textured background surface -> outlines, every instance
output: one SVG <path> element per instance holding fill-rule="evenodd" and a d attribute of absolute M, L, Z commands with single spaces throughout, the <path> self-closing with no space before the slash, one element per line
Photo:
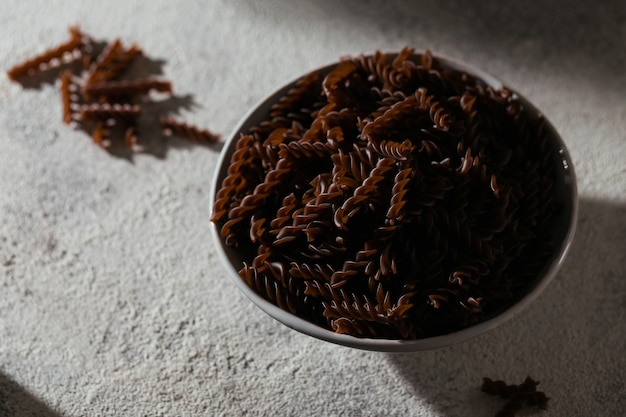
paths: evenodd
<path fill-rule="evenodd" d="M 253 104 L 285 80 L 344 55 L 412 46 L 457 58 L 491 72 L 527 96 L 551 119 L 572 153 L 579 180 L 581 202 L 577 237 L 564 267 L 543 295 L 518 317 L 486 335 L 453 347 L 423 353 L 394 355 L 353 350 L 314 340 L 283 327 L 250 304 L 224 274 L 209 236 L 208 192 L 219 149 L 189 146 L 174 140 L 156 154 L 138 154 L 131 160 L 113 157 L 92 144 L 87 136 L 61 123 L 58 86 L 45 83 L 27 88 L 0 76 L 0 417 L 265 415 L 420 416 L 490 416 L 502 403 L 478 392 L 483 375 L 520 382 L 529 374 L 542 382 L 540 386 L 552 399 L 544 416 L 622 416 L 626 406 L 626 275 L 624 253 L 626 249 L 626 11 L 622 1 L 589 2 L 521 1 L 505 7 L 501 1 L 388 1 L 275 0 L 271 1 L 32 1 L 2 0 L 0 19 L 0 69 L 5 69 L 67 38 L 67 26 L 77 23 L 96 38 L 138 43 L 163 76 L 173 80 L 182 117 L 226 135 Z"/>

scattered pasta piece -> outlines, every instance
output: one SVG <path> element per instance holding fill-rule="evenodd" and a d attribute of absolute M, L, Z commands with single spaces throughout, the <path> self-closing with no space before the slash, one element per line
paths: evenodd
<path fill-rule="evenodd" d="M 7 76 L 14 81 L 18 81 L 23 78 L 35 75 L 37 73 L 59 65 L 75 58 L 74 53 L 82 48 L 83 37 L 77 27 L 70 27 L 70 39 L 54 48 L 48 50 L 20 64 L 13 67 L 7 71 Z"/>
<path fill-rule="evenodd" d="M 142 112 L 142 103 L 150 99 L 150 92 L 174 94 L 171 81 L 150 77 L 130 80 L 121 78 L 143 52 L 139 46 L 134 44 L 127 48 L 120 38 L 105 45 L 100 53 L 95 53 L 95 42 L 75 25 L 69 28 L 70 36 L 69 40 L 32 58 L 8 70 L 7 75 L 11 80 L 21 82 L 50 68 L 67 67 L 60 76 L 60 88 L 63 122 L 67 124 L 74 123 L 90 134 L 93 142 L 106 149 L 118 143 L 130 149 L 139 149 L 138 121 Z M 164 130 L 199 143 L 210 144 L 217 142 L 221 137 L 206 130 L 172 118 L 166 114 L 160 115 Z M 68 65 L 77 60 L 83 61 L 82 72 L 77 72 Z"/>
<path fill-rule="evenodd" d="M 63 121 L 67 124 L 71 123 L 72 119 L 71 98 L 70 84 L 72 75 L 71 71 L 67 70 L 63 74 L 61 78 L 61 85 L 60 90 L 62 99 L 62 103 Z"/>
<path fill-rule="evenodd" d="M 171 117 L 165 117 L 161 119 L 161 127 L 162 129 L 178 136 L 185 137 L 199 143 L 214 143 L 220 140 L 220 136 L 213 133 L 205 129 L 201 129 L 197 127 L 175 119 Z"/>
<path fill-rule="evenodd" d="M 141 112 L 141 106 L 137 105 L 123 104 L 116 103 L 112 104 L 106 103 L 101 104 L 96 103 L 80 106 L 80 120 L 91 119 L 105 120 L 109 119 L 130 120 L 138 118 Z"/>
<path fill-rule="evenodd" d="M 535 381 L 530 377 L 527 377 L 525 381 L 518 385 L 509 385 L 501 380 L 495 380 L 485 377 L 481 388 L 482 391 L 488 394 L 500 397 L 507 400 L 500 410 L 495 415 L 495 417 L 514 417 L 516 412 L 520 411 L 525 407 L 535 407 L 543 410 L 547 409 L 547 405 L 549 398 L 542 392 L 535 390 L 539 382 Z"/>

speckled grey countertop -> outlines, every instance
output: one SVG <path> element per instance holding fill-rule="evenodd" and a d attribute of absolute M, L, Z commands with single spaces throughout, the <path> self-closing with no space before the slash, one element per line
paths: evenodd
<path fill-rule="evenodd" d="M 483 375 L 520 383 L 528 374 L 541 381 L 540 388 L 550 396 L 549 408 L 537 416 L 623 416 L 626 409 L 626 98 L 626 6 L 620 1 L 589 2 L 541 1 L 500 2 L 275 0 L 271 1 L 2 1 L 0 16 L 0 69 L 5 69 L 66 39 L 68 26 L 77 23 L 94 38 L 138 43 L 165 78 L 172 79 L 182 118 L 226 135 L 256 101 L 288 79 L 347 54 L 398 49 L 407 45 L 463 60 L 501 78 L 541 108 L 563 137 L 572 154 L 579 179 L 580 211 L 577 236 L 564 266 L 549 288 L 521 315 L 488 334 L 449 348 L 412 354 L 365 352 L 332 345 L 294 332 L 261 313 L 233 285 L 223 271 L 210 238 L 208 193 L 219 150 L 174 140 L 155 153 L 139 153 L 131 159 L 112 156 L 95 146 L 84 133 L 62 124 L 58 84 L 20 85 L 0 76 L 0 417 L 285 415 L 348 416 L 492 416 L 502 403 L 479 392 Z"/>

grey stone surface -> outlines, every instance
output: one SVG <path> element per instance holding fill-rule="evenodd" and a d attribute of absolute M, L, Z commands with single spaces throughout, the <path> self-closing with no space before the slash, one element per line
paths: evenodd
<path fill-rule="evenodd" d="M 272 0 L 268 1 L 32 1 L 2 0 L 0 10 L 0 69 L 5 69 L 68 38 L 66 28 L 77 23 L 97 39 L 137 42 L 163 76 L 173 80 L 183 118 L 226 135 L 254 103 L 286 80 L 347 54 L 397 49 L 408 45 L 464 60 L 493 74 L 524 94 L 545 113 L 562 135 L 572 153 L 579 180 L 581 204 L 577 235 L 570 255 L 554 282 L 524 313 L 490 333 L 458 345 L 429 352 L 393 355 L 342 348 L 301 335 L 265 316 L 245 299 L 224 274 L 209 235 L 209 186 L 220 150 L 174 142 L 157 154 L 138 154 L 131 160 L 113 157 L 92 144 L 85 134 L 62 124 L 58 83 L 23 86 L 0 76 L 0 417 L 284 415 L 351 416 L 491 416 L 501 403 L 478 391 L 483 375 L 519 382 L 531 374 L 551 398 L 546 416 L 623 416 L 626 405 L 626 280 L 625 271 L 626 231 L 626 11 L 623 2 L 521 1 L 517 2 Z"/>

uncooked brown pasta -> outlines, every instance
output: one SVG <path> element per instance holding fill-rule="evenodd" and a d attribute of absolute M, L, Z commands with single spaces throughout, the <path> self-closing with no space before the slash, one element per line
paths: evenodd
<path fill-rule="evenodd" d="M 408 47 L 394 57 L 380 53 L 344 59 L 330 72 L 308 74 L 274 105 L 264 121 L 242 133 L 217 196 L 212 218 L 227 245 L 237 246 L 242 253 L 250 253 L 240 274 L 257 293 L 291 312 L 331 330 L 360 337 L 411 339 L 443 334 L 466 327 L 497 314 L 526 292 L 534 274 L 542 267 L 552 250 L 542 244 L 556 208 L 546 129 L 541 119 L 531 117 L 515 94 L 505 88 L 496 89 L 467 74 L 444 67 L 429 51 L 420 55 Z"/>
<path fill-rule="evenodd" d="M 72 105 L 71 94 L 70 87 L 71 89 L 71 80 L 72 74 L 70 70 L 65 71 L 61 77 L 61 84 L 60 89 L 62 101 L 62 109 L 63 119 L 64 123 L 68 124 L 71 122 L 73 117 L 71 105 Z"/>
<path fill-rule="evenodd" d="M 95 84 L 105 82 L 117 78 L 122 72 L 126 70 L 134 59 L 143 52 L 137 45 L 132 45 L 129 49 L 125 49 L 120 39 L 116 39 L 113 43 L 108 44 L 91 67 L 87 75 L 86 85 L 91 86 Z"/>
<path fill-rule="evenodd" d="M 74 52 L 82 48 L 83 42 L 82 35 L 77 27 L 69 27 L 70 39 L 54 48 L 48 50 L 20 64 L 13 67 L 7 71 L 7 75 L 11 80 L 16 81 L 24 77 L 33 75 L 41 71 L 58 65 L 62 63 L 75 58 Z"/>
<path fill-rule="evenodd" d="M 92 119 L 104 120 L 109 119 L 132 120 L 138 118 L 141 112 L 141 106 L 139 105 L 122 104 L 116 103 L 112 104 L 106 103 L 101 104 L 97 103 L 91 103 L 93 104 L 82 105 L 80 108 L 79 113 L 81 120 Z"/>
<path fill-rule="evenodd" d="M 172 94 L 172 82 L 151 77 L 131 80 L 120 79 L 138 56 L 143 52 L 136 44 L 126 49 L 120 39 L 105 44 L 101 52 L 96 54 L 96 43 L 76 26 L 69 28 L 70 36 L 69 40 L 8 70 L 7 75 L 11 80 L 20 82 L 49 68 L 58 67 L 75 60 L 81 59 L 84 69 L 76 71 L 76 66 L 68 66 L 60 78 L 60 87 L 63 121 L 67 124 L 71 123 L 91 134 L 93 142 L 104 148 L 113 149 L 117 143 L 122 143 L 132 150 L 145 149 L 139 142 L 137 122 L 141 111 L 141 105 L 152 98 L 144 96 L 153 91 Z M 167 131 L 198 142 L 213 143 L 220 139 L 219 135 L 210 132 L 163 115 L 163 126 Z M 300 101 L 294 97 L 300 94 L 307 99 L 311 96 L 303 93 L 308 87 L 304 85 L 292 94 L 294 100 L 285 100 L 284 109 L 293 107 L 295 112 L 299 111 Z M 298 117 L 306 119 L 305 115 L 313 110 L 307 110 Z M 315 86 L 314 77 L 307 83 L 311 86 Z M 286 116 L 292 114 L 290 110 L 283 119 L 288 120 Z M 266 151 L 268 157 L 274 155 Z M 277 162 L 277 157 L 271 160 Z"/>
<path fill-rule="evenodd" d="M 165 117 L 161 119 L 161 128 L 179 136 L 185 137 L 199 143 L 214 143 L 220 140 L 220 136 L 205 129 L 201 129 L 197 127 L 179 120 L 177 120 L 171 117 Z"/>
<path fill-rule="evenodd" d="M 535 407 L 543 410 L 547 409 L 548 398 L 545 393 L 535 390 L 539 382 L 534 380 L 528 376 L 521 384 L 517 385 L 512 384 L 510 385 L 501 380 L 493 380 L 484 376 L 481 391 L 491 395 L 498 396 L 507 400 L 500 410 L 496 413 L 494 417 L 514 417 L 515 413 L 521 410 L 525 407 Z"/>
<path fill-rule="evenodd" d="M 301 78 L 291 90 L 276 103 L 272 105 L 270 116 L 272 118 L 282 117 L 293 118 L 293 115 L 300 114 L 300 118 L 312 111 L 302 106 L 307 105 L 312 100 L 319 96 L 321 79 L 320 74 L 315 72 Z"/>

